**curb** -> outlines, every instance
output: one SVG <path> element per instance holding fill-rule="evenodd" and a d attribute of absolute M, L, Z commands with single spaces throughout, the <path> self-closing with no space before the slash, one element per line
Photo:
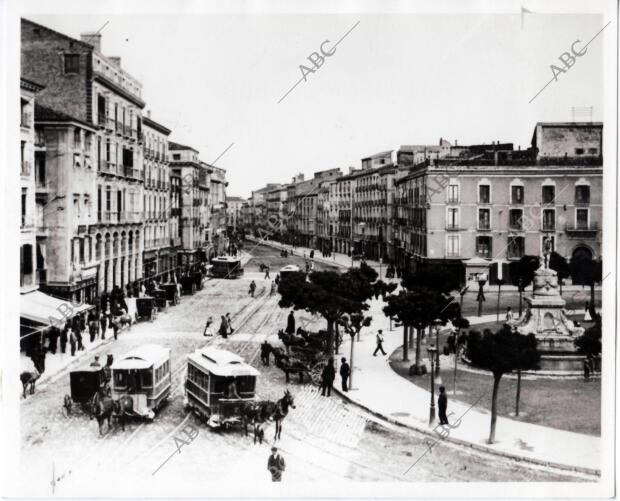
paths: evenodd
<path fill-rule="evenodd" d="M 564 471 L 580 473 L 592 476 L 601 477 L 601 471 L 600 470 L 570 465 L 521 456 L 516 454 L 499 451 L 485 446 L 449 436 L 443 439 L 435 433 L 426 429 L 409 424 L 402 423 L 396 419 L 376 411 L 365 405 L 355 401 L 346 395 L 343 391 L 338 389 L 334 386 L 332 389 L 342 397 L 352 404 L 360 408 L 374 416 L 379 418 L 399 427 L 417 432 L 429 437 L 436 438 L 438 443 L 444 439 L 458 446 L 468 447 L 477 451 L 517 461 L 560 470 Z"/>

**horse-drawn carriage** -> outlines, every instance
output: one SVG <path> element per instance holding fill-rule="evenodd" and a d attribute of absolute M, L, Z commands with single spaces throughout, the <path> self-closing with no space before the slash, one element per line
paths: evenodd
<path fill-rule="evenodd" d="M 178 284 L 172 283 L 161 284 L 161 288 L 165 293 L 166 300 L 173 306 L 177 305 L 180 301 L 177 285 Z"/>
<path fill-rule="evenodd" d="M 114 362 L 111 367 L 111 395 L 113 400 L 123 399 L 131 406 L 125 410 L 125 414 L 137 416 L 152 420 L 157 410 L 163 405 L 170 395 L 171 389 L 170 349 L 155 344 L 150 345 L 144 345 L 128 353 Z"/>
<path fill-rule="evenodd" d="M 286 381 L 289 382 L 290 373 L 297 373 L 299 376 L 299 382 L 302 383 L 304 375 L 307 375 L 314 384 L 320 385 L 323 370 L 328 362 L 328 358 L 324 351 L 325 340 L 326 336 L 324 332 L 314 333 L 309 332 L 299 329 L 300 335 L 289 334 L 283 331 L 279 331 L 278 336 L 286 348 L 286 352 L 279 348 L 271 348 L 271 352 L 274 354 L 276 366 L 285 372 L 286 376 Z"/>
<path fill-rule="evenodd" d="M 157 316 L 157 306 L 154 298 L 150 296 L 145 296 L 147 297 L 136 298 L 136 308 L 137 316 L 140 321 L 145 319 L 151 321 Z"/>
<path fill-rule="evenodd" d="M 243 412 L 248 404 L 256 401 L 255 390 L 256 382 L 259 372 L 251 366 L 245 363 L 241 357 L 229 351 L 206 347 L 199 349 L 187 356 L 187 371 L 185 385 L 185 404 L 199 416 L 211 427 L 226 427 L 243 422 Z"/>
<path fill-rule="evenodd" d="M 65 416 L 71 415 L 74 409 L 74 404 L 78 404 L 83 412 L 90 412 L 93 403 L 96 395 L 102 396 L 109 395 L 110 389 L 109 383 L 110 379 L 109 369 L 99 366 L 101 365 L 92 366 L 93 365 L 76 370 L 70 372 L 70 394 L 65 395 L 62 406 Z"/>

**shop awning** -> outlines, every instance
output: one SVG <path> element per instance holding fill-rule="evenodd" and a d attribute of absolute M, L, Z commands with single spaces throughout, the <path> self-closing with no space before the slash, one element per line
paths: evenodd
<path fill-rule="evenodd" d="M 60 323 L 78 314 L 94 308 L 94 306 L 87 304 L 77 304 L 50 296 L 39 291 L 34 291 L 20 296 L 20 316 L 31 321 L 46 325 L 51 325 L 54 323 Z"/>

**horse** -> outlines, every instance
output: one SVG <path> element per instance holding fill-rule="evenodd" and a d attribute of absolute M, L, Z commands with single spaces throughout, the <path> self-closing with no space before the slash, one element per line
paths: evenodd
<path fill-rule="evenodd" d="M 301 336 L 297 336 L 294 334 L 287 334 L 284 330 L 280 329 L 278 332 L 278 337 L 288 349 L 289 346 L 302 346 L 306 344 L 306 342 Z"/>
<path fill-rule="evenodd" d="M 133 414 L 133 399 L 128 396 L 124 396 L 116 400 L 113 401 L 113 413 L 117 421 L 121 425 L 122 431 L 125 431 L 125 423 L 127 418 Z"/>
<path fill-rule="evenodd" d="M 32 371 L 25 371 L 20 374 L 20 378 L 23 388 L 23 398 L 26 399 L 26 392 L 29 385 L 30 388 L 30 394 L 33 395 L 35 390 L 35 385 L 36 381 L 40 378 L 41 374 L 36 368 Z"/>
<path fill-rule="evenodd" d="M 271 351 L 274 355 L 275 365 L 285 373 L 287 383 L 290 382 L 290 373 L 298 373 L 300 383 L 303 383 L 303 374 L 307 371 L 307 367 L 299 360 L 286 354 L 280 347 L 271 347 Z"/>
<path fill-rule="evenodd" d="M 97 392 L 93 398 L 91 405 L 91 418 L 97 418 L 99 429 L 99 434 L 101 437 L 102 433 L 103 424 L 107 419 L 108 431 L 111 429 L 111 420 L 114 409 L 114 401 L 112 398 L 105 396 L 101 397 Z"/>
<path fill-rule="evenodd" d="M 296 408 L 294 402 L 294 398 L 288 389 L 285 392 L 283 397 L 276 402 L 276 408 L 273 416 L 275 423 L 275 430 L 274 441 L 280 439 L 282 428 L 282 421 L 287 415 L 289 411 L 289 407 Z"/>
<path fill-rule="evenodd" d="M 259 402 L 249 402 L 244 405 L 241 412 L 245 436 L 248 436 L 247 426 L 249 422 L 253 425 L 254 439 L 254 443 L 255 445 L 258 441 L 261 445 L 264 438 L 264 432 L 262 425 L 268 420 L 272 418 L 276 408 L 276 403 L 269 401 L 261 401 Z"/>

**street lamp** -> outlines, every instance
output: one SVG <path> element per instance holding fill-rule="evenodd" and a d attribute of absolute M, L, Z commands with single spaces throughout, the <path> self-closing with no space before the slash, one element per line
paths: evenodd
<path fill-rule="evenodd" d="M 479 289 L 477 298 L 478 302 L 478 317 L 482 317 L 482 304 L 485 300 L 485 299 L 483 291 L 483 287 L 486 283 L 487 279 L 487 275 L 484 273 L 482 273 L 478 275 L 478 279 Z"/>
<path fill-rule="evenodd" d="M 434 356 L 437 349 L 434 345 L 429 345 L 427 348 L 429 358 L 431 365 L 431 372 L 430 376 L 431 392 L 430 406 L 429 421 L 429 426 L 431 426 L 435 419 L 435 414 L 434 391 Z"/>
<path fill-rule="evenodd" d="M 523 279 L 519 277 L 518 281 L 519 301 L 519 318 L 521 318 L 522 314 L 522 303 L 523 283 Z"/>

